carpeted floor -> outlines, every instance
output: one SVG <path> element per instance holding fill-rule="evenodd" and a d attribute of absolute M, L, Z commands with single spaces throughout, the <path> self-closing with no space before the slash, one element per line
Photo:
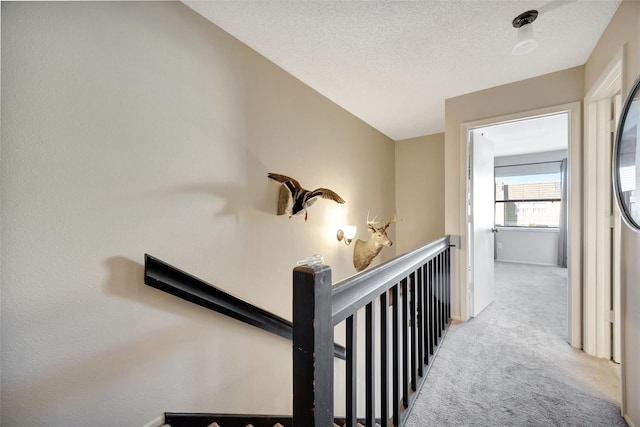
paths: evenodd
<path fill-rule="evenodd" d="M 406 425 L 410 427 L 446 426 L 627 426 L 620 414 L 620 384 L 613 363 L 591 357 L 567 345 L 566 269 L 506 263 L 495 263 L 496 295 L 494 303 L 469 322 L 451 324 L 449 330 Z"/>

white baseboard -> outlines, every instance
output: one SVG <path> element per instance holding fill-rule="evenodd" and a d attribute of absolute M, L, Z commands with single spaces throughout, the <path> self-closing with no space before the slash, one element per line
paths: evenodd
<path fill-rule="evenodd" d="M 164 425 L 165 424 L 164 415 L 161 416 L 149 422 L 142 426 L 143 427 L 160 427 Z"/>
<path fill-rule="evenodd" d="M 628 416 L 629 415 L 624 415 L 624 418 L 627 423 L 629 427 L 636 427 L 636 426 L 631 420 Z"/>
<path fill-rule="evenodd" d="M 518 264 L 533 265 L 544 266 L 559 267 L 557 264 L 539 263 L 523 261 L 508 260 L 502 259 L 495 259 L 493 260 L 497 262 L 512 263 Z"/>

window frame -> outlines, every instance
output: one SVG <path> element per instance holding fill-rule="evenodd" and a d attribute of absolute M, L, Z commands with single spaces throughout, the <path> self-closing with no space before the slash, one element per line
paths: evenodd
<path fill-rule="evenodd" d="M 560 165 L 563 160 L 553 160 L 551 161 L 536 162 L 512 164 L 508 165 L 494 166 L 494 225 L 496 228 L 523 229 L 533 230 L 537 229 L 544 230 L 558 230 L 561 226 L 549 225 L 536 225 L 532 226 L 522 225 L 501 225 L 497 224 L 496 218 L 497 204 L 500 203 L 505 204 L 510 202 L 513 203 L 528 203 L 556 202 L 563 203 L 562 197 L 556 198 L 523 199 L 497 200 L 497 195 L 496 188 L 498 184 L 496 181 L 495 169 L 505 167 L 522 167 L 539 164 L 551 164 L 556 163 Z M 562 181 L 562 176 L 560 176 L 560 184 Z M 527 175 L 534 175 L 533 172 Z M 558 174 L 562 174 L 559 170 Z M 517 175 L 509 175 L 513 177 Z M 527 176 L 524 173 L 522 176 Z"/>

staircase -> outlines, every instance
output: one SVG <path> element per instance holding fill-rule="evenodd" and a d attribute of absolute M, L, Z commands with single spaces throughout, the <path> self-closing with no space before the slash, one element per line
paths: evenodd
<path fill-rule="evenodd" d="M 262 415 L 165 412 L 165 427 L 271 427 L 379 426 L 384 427 L 404 425 L 448 328 L 450 316 L 451 261 L 450 240 L 447 236 L 332 285 L 330 267 L 324 265 L 295 267 L 293 274 L 293 322 L 288 321 L 226 293 L 222 290 L 149 255 L 145 255 L 145 284 L 293 341 L 293 390 L 292 415 Z M 336 357 L 346 361 L 345 396 L 346 413 L 342 416 L 334 415 L 334 361 Z M 364 351 L 365 367 L 364 390 L 360 391 L 356 370 L 358 351 Z M 346 343 L 344 347 L 334 343 L 333 327 L 343 324 L 346 328 Z M 359 392 L 365 395 L 365 414 L 357 414 L 356 401 Z M 364 349 L 357 345 L 359 332 L 364 334 Z M 364 327 L 358 328 L 359 317 L 364 317 Z"/>

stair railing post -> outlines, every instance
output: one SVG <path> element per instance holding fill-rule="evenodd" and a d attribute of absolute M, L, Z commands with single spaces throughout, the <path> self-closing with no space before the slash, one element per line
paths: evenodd
<path fill-rule="evenodd" d="M 293 274 L 293 425 L 297 427 L 324 427 L 333 425 L 333 382 L 334 378 L 333 351 L 333 332 L 331 298 L 331 269 L 327 266 L 301 266 L 295 268 Z"/>

